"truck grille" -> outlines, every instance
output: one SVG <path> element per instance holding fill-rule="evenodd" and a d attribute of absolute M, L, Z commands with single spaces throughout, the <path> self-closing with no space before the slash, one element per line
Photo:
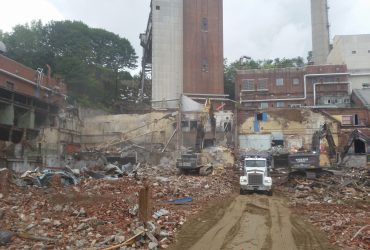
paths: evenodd
<path fill-rule="evenodd" d="M 263 175 L 261 174 L 249 174 L 248 177 L 248 184 L 251 185 L 262 185 L 263 183 Z"/>

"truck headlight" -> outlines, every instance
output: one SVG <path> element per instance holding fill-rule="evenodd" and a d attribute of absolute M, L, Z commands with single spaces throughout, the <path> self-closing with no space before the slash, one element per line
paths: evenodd
<path fill-rule="evenodd" d="M 240 179 L 240 183 L 245 184 L 249 183 L 248 182 L 248 178 L 245 176 L 241 176 Z"/>
<path fill-rule="evenodd" d="M 266 177 L 265 176 L 264 181 L 266 184 L 271 184 L 272 182 L 272 181 L 271 177 Z"/>

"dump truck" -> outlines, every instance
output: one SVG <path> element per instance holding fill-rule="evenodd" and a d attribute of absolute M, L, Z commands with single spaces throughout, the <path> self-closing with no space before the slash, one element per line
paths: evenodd
<path fill-rule="evenodd" d="M 266 193 L 271 196 L 273 192 L 272 185 L 272 179 L 270 176 L 271 165 L 271 161 L 269 161 L 268 157 L 264 157 L 259 155 L 252 156 L 248 155 L 244 157 L 242 164 L 242 174 L 240 177 L 240 194 L 256 191 L 261 191 Z"/>

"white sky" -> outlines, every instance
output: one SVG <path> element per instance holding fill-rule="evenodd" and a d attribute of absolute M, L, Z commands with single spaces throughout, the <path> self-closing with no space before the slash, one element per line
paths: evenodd
<path fill-rule="evenodd" d="M 238 59 L 242 55 L 248 55 L 255 59 L 270 59 L 286 57 L 287 58 L 299 56 L 306 58 L 308 52 L 311 48 L 310 5 L 310 0 L 224 0 L 224 56 L 231 61 Z M 12 27 L 18 24 L 24 24 L 31 21 L 40 19 L 45 23 L 51 20 L 80 20 L 92 27 L 103 28 L 128 39 L 134 47 L 140 57 L 142 52 L 139 42 L 139 34 L 145 31 L 149 10 L 150 0 L 21 0 L 0 0 L 1 11 L 0 20 L 0 30 L 7 32 L 11 31 Z M 329 16 L 331 27 L 331 38 L 338 34 L 351 34 L 370 33 L 370 0 L 329 0 Z"/>

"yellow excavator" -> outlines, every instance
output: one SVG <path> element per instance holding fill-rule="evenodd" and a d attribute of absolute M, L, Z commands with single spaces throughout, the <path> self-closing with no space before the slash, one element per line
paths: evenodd
<path fill-rule="evenodd" d="M 215 141 L 215 129 L 216 125 L 211 102 L 208 98 L 205 103 L 202 111 L 199 115 L 198 123 L 196 131 L 196 137 L 194 146 L 187 152 L 182 154 L 180 158 L 176 162 L 176 166 L 180 174 L 181 173 L 193 173 L 201 175 L 207 175 L 211 173 L 213 169 L 212 163 L 209 160 L 209 158 L 206 153 L 203 153 L 203 148 L 210 145 L 213 145 Z"/>

